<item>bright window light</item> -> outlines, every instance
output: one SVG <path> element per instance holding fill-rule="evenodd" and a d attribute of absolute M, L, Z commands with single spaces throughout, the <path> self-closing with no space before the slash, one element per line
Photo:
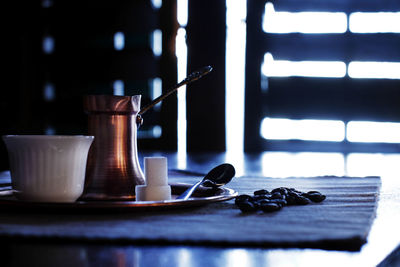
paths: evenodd
<path fill-rule="evenodd" d="M 179 164 L 185 164 L 186 155 L 187 147 L 187 130 L 186 107 L 186 86 L 182 86 L 177 92 L 177 99 L 178 103 L 177 112 L 177 136 L 178 142 L 177 146 L 178 158 L 178 168 L 184 168 L 187 166 Z M 177 33 L 176 42 L 176 48 L 178 80 L 179 81 L 183 80 L 187 75 L 187 57 L 186 34 L 186 30 L 183 28 L 179 28 Z"/>
<path fill-rule="evenodd" d="M 55 42 L 53 37 L 51 36 L 45 36 L 42 41 L 42 48 L 44 53 L 46 54 L 50 54 L 54 52 Z"/>
<path fill-rule="evenodd" d="M 176 43 L 175 51 L 177 59 L 177 75 L 178 81 L 183 80 L 187 75 L 187 56 L 186 33 L 185 27 L 187 23 L 188 17 L 188 0 L 177 0 L 177 18 L 181 28 L 178 28 L 175 45 Z M 177 113 L 177 167 L 184 169 L 186 168 L 187 150 L 187 129 L 186 106 L 186 86 L 184 86 L 179 90 L 177 92 L 177 103 L 178 101 Z"/>
<path fill-rule="evenodd" d="M 114 35 L 114 49 L 120 51 L 118 50 L 123 50 L 125 45 L 125 37 L 124 33 L 120 32 L 116 32 Z"/>
<path fill-rule="evenodd" d="M 271 53 L 266 53 L 264 56 L 264 61 L 262 65 L 262 71 L 265 76 L 272 77 L 288 77 L 292 76 L 315 77 L 321 77 L 340 78 L 346 76 L 346 63 L 339 61 L 300 61 L 278 60 L 274 60 L 274 59 Z"/>
<path fill-rule="evenodd" d="M 400 62 L 378 62 L 356 61 L 349 62 L 348 73 L 351 78 L 378 78 L 383 79 L 381 78 L 394 79 L 400 79 Z"/>
<path fill-rule="evenodd" d="M 287 152 L 264 152 L 262 155 L 262 172 L 264 176 L 277 178 L 294 176 L 299 177 L 303 176 L 307 177 L 325 175 L 334 175 L 341 176 L 345 175 L 345 159 L 342 153 L 308 152 L 291 153 Z"/>
<path fill-rule="evenodd" d="M 141 129 L 141 130 L 137 132 L 139 138 L 160 138 L 162 134 L 162 129 L 160 126 L 156 125 L 152 127 L 150 127 L 147 129 Z"/>
<path fill-rule="evenodd" d="M 226 263 L 227 266 L 235 267 L 248 266 L 252 266 L 254 263 L 245 249 L 237 248 L 233 248 L 223 253 L 221 256 L 224 257 L 223 259 Z"/>
<path fill-rule="evenodd" d="M 151 95 L 152 99 L 154 99 L 158 97 L 162 94 L 162 80 L 159 78 L 155 78 L 152 80 L 152 84 L 151 89 L 152 87 Z M 159 110 L 161 107 L 161 102 L 154 106 L 155 109 Z"/>
<path fill-rule="evenodd" d="M 162 128 L 159 126 L 157 125 L 153 127 L 152 132 L 154 138 L 160 138 L 162 134 Z"/>
<path fill-rule="evenodd" d="M 246 0 L 227 0 L 226 3 L 227 8 L 226 19 L 227 28 L 226 45 L 226 99 L 225 111 L 226 117 L 226 151 L 235 154 L 243 152 L 244 148 L 244 99 L 245 94 L 244 90 L 245 84 L 245 79 L 244 75 L 245 71 L 245 59 L 246 37 Z"/>
<path fill-rule="evenodd" d="M 44 93 L 44 99 L 47 101 L 53 101 L 55 98 L 55 88 L 54 84 L 47 82 L 44 86 L 44 90 L 43 95 Z"/>
<path fill-rule="evenodd" d="M 314 120 L 310 119 L 300 120 L 294 120 L 282 118 L 271 118 L 265 117 L 261 124 L 261 136 L 266 139 L 285 140 L 297 140 L 320 141 L 334 141 L 339 142 L 344 140 L 345 136 L 345 127 L 344 122 L 336 120 Z"/>
<path fill-rule="evenodd" d="M 124 82 L 121 80 L 115 80 L 113 83 L 113 94 L 117 96 L 123 96 L 124 94 Z"/>
<path fill-rule="evenodd" d="M 185 27 L 187 25 L 188 17 L 188 0 L 177 0 L 177 18 L 178 22 L 181 27 Z"/>
<path fill-rule="evenodd" d="M 177 248 L 177 250 L 175 253 L 173 258 L 171 259 L 173 263 L 174 263 L 176 267 L 185 267 L 190 266 L 194 264 L 195 260 L 192 255 L 196 252 L 192 252 L 189 248 L 181 247 L 179 248 Z"/>
<path fill-rule="evenodd" d="M 295 32 L 304 33 L 343 33 L 347 31 L 347 15 L 342 12 L 276 12 L 272 3 L 268 2 L 265 6 L 265 10 L 263 22 L 263 30 L 268 33 L 291 33 Z"/>
<path fill-rule="evenodd" d="M 154 7 L 158 9 L 161 8 L 162 4 L 162 0 L 153 0 L 151 1 Z"/>
<path fill-rule="evenodd" d="M 153 30 L 152 39 L 152 46 L 153 54 L 156 56 L 160 56 L 162 53 L 162 31 L 158 29 L 154 31 Z"/>
<path fill-rule="evenodd" d="M 348 175 L 357 176 L 367 176 L 378 175 L 378 176 L 382 175 L 382 170 L 387 167 L 384 163 L 384 155 L 380 153 L 350 153 L 347 157 L 347 167 Z"/>
<path fill-rule="evenodd" d="M 347 139 L 352 142 L 371 142 L 394 143 L 400 143 L 400 123 L 386 122 L 359 121 L 350 121 L 347 125 Z"/>
<path fill-rule="evenodd" d="M 400 33 L 400 12 L 358 12 L 350 14 L 349 19 L 349 28 L 351 32 L 358 33 Z"/>
<path fill-rule="evenodd" d="M 400 161 L 400 155 L 397 153 L 386 153 L 388 154 L 380 153 L 350 153 L 347 157 L 347 175 L 352 176 L 371 176 L 375 175 L 380 176 L 385 176 L 385 186 L 390 186 L 391 183 L 397 183 L 398 179 L 397 175 L 393 175 L 393 170 L 398 169 L 398 164 Z"/>

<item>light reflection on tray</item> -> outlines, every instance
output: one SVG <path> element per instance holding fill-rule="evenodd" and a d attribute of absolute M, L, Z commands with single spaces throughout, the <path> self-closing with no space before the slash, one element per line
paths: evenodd
<path fill-rule="evenodd" d="M 127 200 L 117 201 L 91 200 L 83 201 L 79 200 L 71 203 L 46 203 L 22 201 L 15 198 L 12 193 L 12 190 L 4 187 L 0 188 L 0 208 L 12 208 L 48 210 L 78 210 L 85 209 L 117 211 L 125 210 L 134 211 L 159 210 L 172 209 L 205 205 L 210 203 L 229 200 L 237 196 L 237 192 L 231 189 L 224 187 L 216 189 L 204 188 L 198 188 L 191 198 L 187 200 L 178 200 L 173 198 L 175 198 L 186 190 L 192 184 L 176 183 L 171 184 L 172 194 L 172 200 L 160 201 L 137 201 Z"/>

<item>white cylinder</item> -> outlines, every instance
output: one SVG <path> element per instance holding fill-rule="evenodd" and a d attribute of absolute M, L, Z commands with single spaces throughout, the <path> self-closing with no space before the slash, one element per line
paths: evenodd
<path fill-rule="evenodd" d="M 168 184 L 168 174 L 167 157 L 144 157 L 144 165 L 146 185 L 137 185 L 135 188 L 136 201 L 156 201 L 171 200 L 171 188 Z"/>
<path fill-rule="evenodd" d="M 144 160 L 144 164 L 145 174 L 146 184 L 149 186 L 163 186 L 168 185 L 168 175 L 167 158 L 165 157 L 145 157 Z"/>
<path fill-rule="evenodd" d="M 167 185 L 165 186 L 152 186 L 138 185 L 135 187 L 136 201 L 157 201 L 170 200 L 171 198 L 171 187 Z"/>

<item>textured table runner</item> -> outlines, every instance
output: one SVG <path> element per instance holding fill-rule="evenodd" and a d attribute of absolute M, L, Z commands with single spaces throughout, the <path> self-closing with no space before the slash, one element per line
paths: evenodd
<path fill-rule="evenodd" d="M 343 250 L 359 250 L 366 241 L 375 213 L 380 185 L 380 177 L 367 177 L 363 178 L 345 177 L 274 178 L 256 177 L 246 177 L 234 178 L 228 187 L 236 190 L 240 194 L 251 194 L 258 189 L 271 189 L 282 186 L 295 188 L 302 191 L 318 190 L 327 196 L 326 201 L 303 206 L 287 206 L 278 212 L 270 213 L 257 213 L 243 214 L 234 204 L 233 200 L 215 203 L 200 207 L 149 212 L 133 212 L 113 213 L 108 212 L 86 213 L 51 213 L 47 212 L 29 213 L 19 211 L 11 212 L 3 209 L 0 214 L 0 238 L 45 238 L 53 240 L 78 240 L 110 242 L 119 242 L 135 244 L 175 244 L 231 246 L 280 247 L 304 247 Z M 174 177 L 170 175 L 170 182 L 184 182 L 191 183 L 198 180 L 198 177 Z"/>

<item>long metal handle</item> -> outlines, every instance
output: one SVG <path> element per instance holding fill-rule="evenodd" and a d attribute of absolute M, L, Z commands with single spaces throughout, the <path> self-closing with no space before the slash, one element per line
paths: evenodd
<path fill-rule="evenodd" d="M 199 70 L 192 73 L 186 78 L 165 93 L 161 95 L 155 99 L 150 103 L 143 108 L 142 108 L 138 114 L 140 116 L 141 116 L 148 110 L 154 106 L 174 92 L 180 87 L 184 85 L 186 85 L 199 79 L 210 72 L 214 69 L 210 66 L 205 66 L 207 67 L 204 67 Z"/>
<path fill-rule="evenodd" d="M 193 193 L 197 188 L 199 186 L 203 183 L 203 180 L 202 180 L 198 182 L 188 189 L 183 193 L 176 198 L 177 199 L 183 200 L 187 200 Z"/>

